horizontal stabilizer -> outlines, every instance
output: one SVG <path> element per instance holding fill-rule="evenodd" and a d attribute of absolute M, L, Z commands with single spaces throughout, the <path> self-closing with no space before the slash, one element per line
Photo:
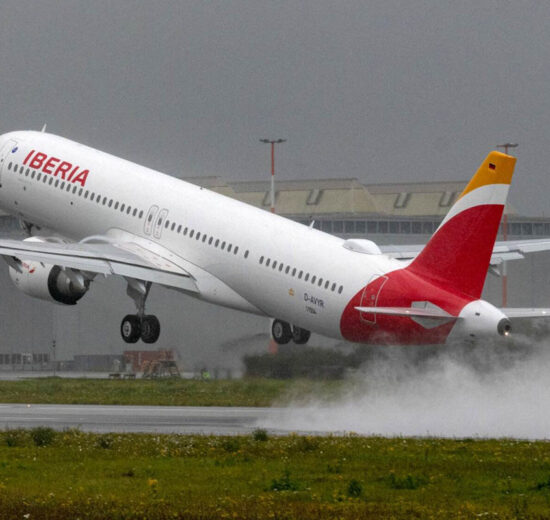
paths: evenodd
<path fill-rule="evenodd" d="M 516 240 L 500 241 L 495 242 L 490 262 L 490 266 L 497 266 L 504 261 L 510 261 L 523 259 L 525 254 L 550 250 L 550 239 L 546 238 L 544 239 Z M 391 258 L 408 261 L 413 260 L 420 252 L 424 246 L 423 244 L 412 244 L 407 245 L 380 245 L 381 252 Z"/>
<path fill-rule="evenodd" d="M 459 319 L 459 316 L 453 316 L 441 309 L 428 307 L 429 308 L 403 307 L 355 307 L 359 312 L 400 316 L 404 316 L 420 318 L 429 318 L 446 320 L 453 319 Z"/>
<path fill-rule="evenodd" d="M 523 318 L 550 318 L 550 308 L 501 308 L 501 310 L 507 317 L 512 319 Z"/>

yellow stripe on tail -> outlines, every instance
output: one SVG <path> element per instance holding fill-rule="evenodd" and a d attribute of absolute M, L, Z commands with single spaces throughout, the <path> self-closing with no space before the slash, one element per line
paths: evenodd
<path fill-rule="evenodd" d="M 491 151 L 488 155 L 468 184 L 462 193 L 459 198 L 463 197 L 468 193 L 480 187 L 493 184 L 506 184 L 510 185 L 512 178 L 516 161 L 516 158 L 497 151 Z"/>

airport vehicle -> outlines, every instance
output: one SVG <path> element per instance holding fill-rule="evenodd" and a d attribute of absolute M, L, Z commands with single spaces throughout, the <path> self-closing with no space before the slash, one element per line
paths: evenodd
<path fill-rule="evenodd" d="M 85 295 L 96 275 L 117 275 L 127 280 L 127 293 L 134 301 L 138 312 L 124 316 L 120 329 L 124 342 L 156 342 L 161 331 L 158 317 L 146 313 L 146 300 L 153 283 L 212 303 L 273 318 L 272 333 L 277 343 L 307 343 L 311 331 L 336 338 L 365 343 L 427 344 L 442 343 L 451 338 L 496 337 L 510 333 L 510 317 L 545 315 L 546 309 L 500 309 L 480 299 L 516 159 L 498 152 L 490 153 L 426 246 L 420 252 L 394 251 L 384 254 L 371 240 L 345 240 L 72 141 L 45 132 L 17 131 L 0 136 L 0 207 L 21 219 L 30 237 L 22 241 L 0 239 L 0 254 L 9 265 L 10 276 L 18 288 L 30 296 L 72 306 Z M 500 260 L 527 250 L 550 249 L 550 242 L 535 243 L 510 243 L 497 255 Z"/>

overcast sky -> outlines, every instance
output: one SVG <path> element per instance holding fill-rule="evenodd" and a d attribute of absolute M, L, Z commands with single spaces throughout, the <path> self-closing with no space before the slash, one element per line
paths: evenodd
<path fill-rule="evenodd" d="M 228 180 L 255 180 L 269 177 L 269 146 L 258 143 L 260 137 L 288 139 L 277 151 L 277 170 L 281 178 L 359 178 L 363 183 L 467 179 L 494 145 L 510 140 L 518 143 L 518 165 L 511 200 L 523 214 L 550 215 L 550 66 L 550 4 L 546 2 L 448 1 L 260 1 L 126 1 L 0 0 L 0 132 L 18 129 L 38 129 L 47 121 L 48 130 L 180 177 L 216 175 Z"/>

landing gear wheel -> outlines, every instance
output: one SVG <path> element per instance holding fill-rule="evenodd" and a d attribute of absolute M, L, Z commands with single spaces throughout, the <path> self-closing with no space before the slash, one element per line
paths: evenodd
<path fill-rule="evenodd" d="M 158 319 L 155 315 L 147 315 L 142 318 L 141 325 L 141 338 L 144 343 L 155 343 L 158 339 L 160 335 L 160 323 Z"/>
<path fill-rule="evenodd" d="M 311 332 L 305 329 L 296 326 L 292 326 L 292 338 L 295 344 L 306 344 L 310 338 Z"/>
<path fill-rule="evenodd" d="M 279 320 L 274 320 L 272 327 L 272 334 L 273 338 L 277 344 L 287 344 L 292 338 L 292 331 L 290 326 L 287 322 Z"/>
<path fill-rule="evenodd" d="M 141 333 L 141 325 L 139 317 L 136 315 L 127 315 L 122 320 L 120 329 L 123 340 L 127 343 L 136 343 L 140 337 Z"/>

